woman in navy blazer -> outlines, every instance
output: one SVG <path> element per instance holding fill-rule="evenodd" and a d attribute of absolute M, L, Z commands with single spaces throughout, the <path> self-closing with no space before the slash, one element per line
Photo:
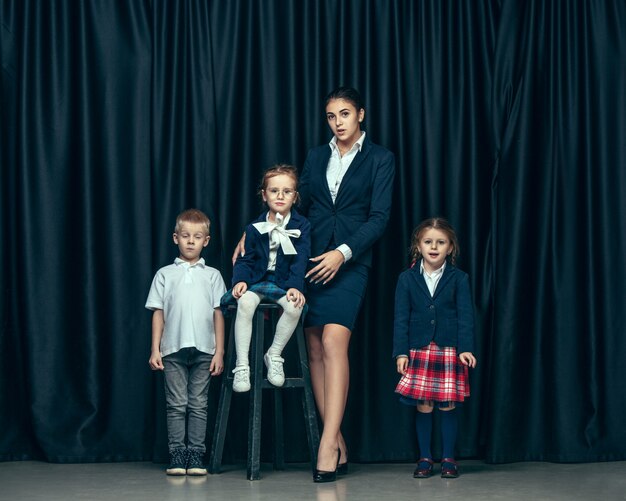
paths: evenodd
<path fill-rule="evenodd" d="M 342 87 L 330 93 L 326 99 L 326 118 L 333 135 L 331 142 L 310 150 L 305 162 L 300 182 L 301 209 L 311 223 L 311 267 L 306 276 L 309 280 L 307 294 L 309 311 L 304 321 L 308 346 L 311 378 L 316 401 L 324 426 L 317 457 L 317 470 L 314 475 L 314 482 L 335 481 L 337 474 L 347 474 L 347 451 L 345 442 L 340 430 L 346 403 L 349 381 L 348 348 L 350 338 L 365 291 L 372 258 L 372 246 L 382 235 L 390 214 L 395 163 L 393 153 L 371 142 L 361 127 L 365 112 L 360 95 L 355 89 Z"/>

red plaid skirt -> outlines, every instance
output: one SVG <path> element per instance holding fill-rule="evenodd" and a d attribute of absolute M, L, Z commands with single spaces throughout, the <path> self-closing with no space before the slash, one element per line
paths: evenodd
<path fill-rule="evenodd" d="M 468 367 L 461 363 L 454 347 L 447 347 L 441 348 L 432 341 L 427 347 L 416 350 L 410 350 L 410 358 L 406 374 L 400 379 L 395 391 L 407 399 L 418 401 L 453 402 L 463 402 L 470 394 L 468 375 Z"/>

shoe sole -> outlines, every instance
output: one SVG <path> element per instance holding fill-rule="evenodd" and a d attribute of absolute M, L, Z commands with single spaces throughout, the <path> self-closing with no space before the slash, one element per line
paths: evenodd
<path fill-rule="evenodd" d="M 166 470 L 166 474 L 172 476 L 183 476 L 186 474 L 186 470 L 183 468 L 171 468 Z"/>
<path fill-rule="evenodd" d="M 270 383 L 271 384 L 276 387 L 282 387 L 284 384 L 284 380 L 280 382 L 278 382 L 272 381 L 268 376 L 268 380 Z"/>
<path fill-rule="evenodd" d="M 187 475 L 194 476 L 203 476 L 207 475 L 207 470 L 203 468 L 191 468 L 187 470 Z"/>

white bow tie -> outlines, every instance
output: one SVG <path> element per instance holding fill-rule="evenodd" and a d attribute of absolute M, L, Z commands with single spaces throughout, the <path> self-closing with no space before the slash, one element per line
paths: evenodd
<path fill-rule="evenodd" d="M 273 232 L 276 232 L 280 244 L 284 254 L 287 255 L 296 255 L 297 252 L 289 237 L 298 238 L 302 232 L 298 229 L 293 229 L 287 230 L 285 227 L 278 224 L 267 221 L 255 223 L 252 225 L 262 234 L 269 233 L 271 238 Z"/>

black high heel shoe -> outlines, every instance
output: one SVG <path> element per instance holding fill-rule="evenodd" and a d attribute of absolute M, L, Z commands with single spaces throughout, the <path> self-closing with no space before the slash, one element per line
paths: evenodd
<path fill-rule="evenodd" d="M 344 454 L 342 455 L 346 457 L 346 462 L 337 465 L 337 476 L 342 476 L 347 475 L 348 471 L 347 450 L 347 448 Z"/>
<path fill-rule="evenodd" d="M 341 454 L 340 449 L 338 449 L 338 456 L 336 469 L 333 471 L 324 471 L 316 469 L 313 475 L 313 481 L 316 483 L 323 483 L 332 482 L 336 481 L 339 465 Z"/>
<path fill-rule="evenodd" d="M 343 476 L 348 474 L 348 462 L 340 464 L 338 464 L 337 471 L 337 475 L 339 476 Z"/>

